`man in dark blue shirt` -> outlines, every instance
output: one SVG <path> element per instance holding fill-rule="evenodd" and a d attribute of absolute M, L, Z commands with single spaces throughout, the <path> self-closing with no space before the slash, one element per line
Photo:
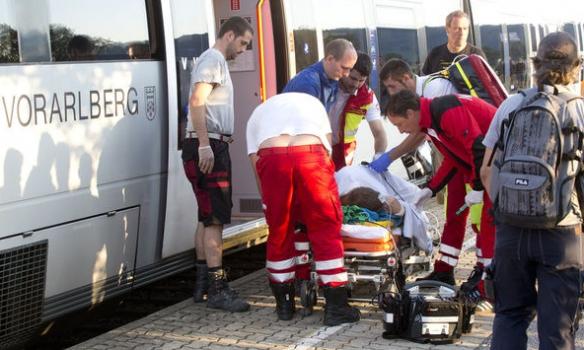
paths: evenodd
<path fill-rule="evenodd" d="M 350 72 L 357 60 L 357 53 L 354 47 L 350 41 L 343 39 L 335 39 L 328 43 L 325 48 L 325 57 L 320 61 L 308 67 L 301 71 L 292 79 L 288 83 L 282 92 L 301 92 L 309 94 L 319 99 L 323 104 L 328 112 L 333 104 L 338 90 L 338 79 L 348 76 Z"/>

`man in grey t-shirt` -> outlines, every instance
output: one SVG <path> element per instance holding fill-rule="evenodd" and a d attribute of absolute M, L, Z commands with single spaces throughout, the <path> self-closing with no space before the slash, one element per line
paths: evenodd
<path fill-rule="evenodd" d="M 233 87 L 226 60 L 236 59 L 237 55 L 243 52 L 252 40 L 253 30 L 251 26 L 245 19 L 236 16 L 230 18 L 221 26 L 218 38 L 213 47 L 208 49 L 199 57 L 192 71 L 187 131 L 182 156 L 185 172 L 192 185 L 198 205 L 198 219 L 199 223 L 195 237 L 195 246 L 197 258 L 194 297 L 195 302 L 202 302 L 207 294 L 207 306 L 233 312 L 247 311 L 250 305 L 238 296 L 228 285 L 222 265 L 222 238 L 223 226 L 231 221 L 231 164 L 228 145 L 231 141 L 234 128 Z"/>
<path fill-rule="evenodd" d="M 572 197 L 572 210 L 556 227 L 549 229 L 532 229 L 496 221 L 496 236 L 494 266 L 495 316 L 491 349 L 527 349 L 527 328 L 537 313 L 538 320 L 539 349 L 575 349 L 576 317 L 581 289 L 581 227 L 582 221 L 578 199 L 574 189 Z M 533 61 L 537 86 L 540 90 L 565 92 L 577 78 L 581 63 L 576 44 L 569 34 L 556 31 L 543 38 Z M 481 180 L 496 203 L 495 188 L 490 188 L 491 172 L 497 170 L 489 164 L 492 152 L 499 152 L 495 148 L 503 121 L 522 103 L 523 95 L 515 95 L 505 100 L 497 112 L 483 141 L 486 150 L 481 171 Z M 578 113 L 579 131 L 584 131 L 584 103 L 575 100 L 572 113 Z M 526 206 L 530 203 L 520 203 Z"/>

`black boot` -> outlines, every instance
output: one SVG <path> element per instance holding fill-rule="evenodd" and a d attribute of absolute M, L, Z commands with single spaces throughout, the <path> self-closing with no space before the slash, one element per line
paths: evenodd
<path fill-rule="evenodd" d="M 271 288 L 276 300 L 276 310 L 279 320 L 292 320 L 295 310 L 294 287 L 294 283 L 270 283 Z"/>
<path fill-rule="evenodd" d="M 441 282 L 454 286 L 456 286 L 453 269 L 449 271 L 446 271 L 442 272 L 434 271 L 428 275 L 424 277 L 416 279 L 416 281 L 432 280 Z"/>
<path fill-rule="evenodd" d="M 195 264 L 196 268 L 195 285 L 193 295 L 194 302 L 196 303 L 205 302 L 208 291 L 209 285 L 208 268 L 206 264 Z"/>
<path fill-rule="evenodd" d="M 324 325 L 329 326 L 334 326 L 347 323 L 357 322 L 360 318 L 360 313 L 358 309 L 350 306 L 348 303 L 348 294 L 347 289 L 343 286 L 339 287 L 324 287 L 324 294 L 326 302 L 324 313 Z"/>
<path fill-rule="evenodd" d="M 207 302 L 207 307 L 216 309 L 220 309 L 231 312 L 243 312 L 249 310 L 250 306 L 247 302 L 240 297 L 236 291 L 230 288 L 227 282 L 224 270 L 220 269 L 214 272 L 208 271 L 209 281 L 209 286 Z"/>

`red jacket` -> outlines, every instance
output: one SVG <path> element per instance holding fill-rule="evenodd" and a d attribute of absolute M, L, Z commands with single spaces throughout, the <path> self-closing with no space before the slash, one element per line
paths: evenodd
<path fill-rule="evenodd" d="M 485 147 L 482 142 L 496 111 L 495 107 L 479 98 L 453 95 L 448 95 L 431 99 L 425 98 L 420 98 L 420 119 L 419 123 L 424 133 L 428 134 L 445 159 L 427 186 L 435 193 L 445 186 L 460 167 L 472 175 L 469 181 L 474 190 L 484 190 L 480 178 L 480 168 L 484 157 Z"/>

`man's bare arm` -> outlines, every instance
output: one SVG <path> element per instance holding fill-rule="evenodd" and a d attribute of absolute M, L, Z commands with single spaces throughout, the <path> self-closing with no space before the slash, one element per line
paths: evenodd
<path fill-rule="evenodd" d="M 213 84 L 199 82 L 195 84 L 193 91 L 190 97 L 189 106 L 190 110 L 191 122 L 196 133 L 199 143 L 199 167 L 203 173 L 207 174 L 212 171 L 214 163 L 214 156 L 210 146 L 206 123 L 205 108 L 205 104 L 213 88 Z"/>

